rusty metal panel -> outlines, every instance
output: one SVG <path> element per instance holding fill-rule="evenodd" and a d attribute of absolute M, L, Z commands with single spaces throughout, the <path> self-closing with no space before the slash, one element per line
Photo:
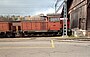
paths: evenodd
<path fill-rule="evenodd" d="M 88 14 L 87 17 L 87 30 L 90 30 L 90 8 L 88 8 L 87 13 Z"/>
<path fill-rule="evenodd" d="M 72 4 L 71 5 L 70 9 L 69 9 L 69 14 L 70 14 L 70 21 L 71 21 L 71 26 L 70 26 L 71 28 L 79 28 L 85 30 L 86 29 L 86 19 L 87 19 L 87 3 L 86 3 L 86 0 L 73 0 Z M 80 21 L 81 18 L 83 21 Z M 83 21 L 85 21 L 83 22 Z M 84 20 L 83 19 L 84 19 Z"/>

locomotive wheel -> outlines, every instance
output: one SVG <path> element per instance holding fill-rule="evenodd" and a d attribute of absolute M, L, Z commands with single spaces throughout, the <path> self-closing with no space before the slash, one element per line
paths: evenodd
<path fill-rule="evenodd" d="M 0 35 L 1 38 L 4 38 L 5 37 L 5 33 L 3 32 L 1 32 Z"/>
<path fill-rule="evenodd" d="M 6 37 L 9 38 L 13 35 L 10 34 L 6 34 Z"/>
<path fill-rule="evenodd" d="M 32 36 L 34 36 L 34 34 L 29 35 Z"/>
<path fill-rule="evenodd" d="M 45 36 L 45 34 L 43 33 L 40 35 Z"/>

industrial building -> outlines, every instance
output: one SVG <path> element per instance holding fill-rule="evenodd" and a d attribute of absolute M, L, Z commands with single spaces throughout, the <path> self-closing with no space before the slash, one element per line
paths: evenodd
<path fill-rule="evenodd" d="M 70 26 L 71 29 L 78 29 L 85 30 L 86 31 L 86 35 L 89 36 L 90 34 L 90 0 L 69 0 L 67 1 L 68 7 L 68 16 L 70 20 L 71 25 Z"/>

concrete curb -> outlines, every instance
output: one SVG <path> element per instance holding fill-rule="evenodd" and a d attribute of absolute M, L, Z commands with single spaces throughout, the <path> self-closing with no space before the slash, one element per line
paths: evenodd
<path fill-rule="evenodd" d="M 30 38 L 0 38 L 0 40 L 26 40 L 39 39 L 53 39 L 64 40 L 68 40 L 81 39 L 90 39 L 90 37 L 32 37 Z"/>
<path fill-rule="evenodd" d="M 35 37 L 29 37 L 31 38 L 27 37 L 29 38 L 0 38 L 0 40 L 27 40 L 38 39 L 38 36 L 37 38 Z M 41 38 L 40 37 L 40 39 L 41 39 Z"/>

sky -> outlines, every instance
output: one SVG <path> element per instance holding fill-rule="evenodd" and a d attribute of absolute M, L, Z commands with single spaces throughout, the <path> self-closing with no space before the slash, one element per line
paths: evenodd
<path fill-rule="evenodd" d="M 55 6 L 56 0 L 0 0 L 0 15 L 36 15 L 42 13 L 46 14 L 49 13 L 54 13 L 55 11 Z"/>

